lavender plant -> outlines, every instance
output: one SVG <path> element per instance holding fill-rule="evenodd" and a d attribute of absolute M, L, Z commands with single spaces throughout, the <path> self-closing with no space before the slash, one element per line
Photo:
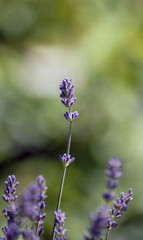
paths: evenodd
<path fill-rule="evenodd" d="M 46 182 L 43 176 L 42 175 L 38 176 L 38 177 L 35 184 L 30 185 L 27 189 L 25 189 L 19 198 L 19 200 L 16 194 L 16 188 L 19 184 L 20 183 L 16 181 L 16 177 L 14 175 L 10 175 L 12 176 L 9 176 L 6 182 L 5 181 L 6 189 L 4 192 L 3 198 L 8 204 L 7 209 L 4 209 L 3 212 L 4 215 L 7 219 L 7 224 L 8 225 L 3 228 L 2 229 L 5 236 L 5 237 L 0 238 L 2 240 L 15 240 L 19 238 L 19 237 L 23 237 L 23 239 L 30 240 L 39 240 L 39 237 L 42 235 L 43 231 L 43 223 L 44 223 L 43 219 L 45 218 L 46 214 L 47 213 L 42 213 L 45 207 L 45 201 L 44 201 L 46 197 L 45 193 L 47 189 Z"/>
<path fill-rule="evenodd" d="M 61 212 L 60 207 L 63 189 L 65 178 L 67 167 L 70 164 L 76 159 L 70 155 L 71 138 L 72 130 L 72 122 L 76 120 L 79 115 L 79 114 L 77 111 L 73 112 L 71 112 L 71 108 L 74 104 L 76 100 L 76 97 L 73 97 L 75 92 L 74 89 L 74 84 L 72 84 L 72 79 L 68 80 L 70 79 L 65 78 L 60 85 L 59 88 L 61 92 L 60 96 L 62 99 L 61 101 L 68 110 L 64 115 L 65 118 L 68 122 L 69 120 L 69 133 L 67 146 L 66 153 L 63 153 L 65 154 L 59 156 L 60 160 L 62 163 L 64 167 L 63 172 L 60 188 L 59 193 L 56 210 L 55 215 L 56 216 L 60 214 L 61 214 L 61 219 L 64 214 L 64 213 Z M 54 240 L 55 234 L 57 234 L 57 230 L 56 227 L 57 221 L 55 216 L 55 220 L 54 222 L 52 236 L 51 240 Z M 67 232 L 63 230 L 61 234 L 58 234 L 58 238 L 55 238 L 55 240 L 66 240 L 65 233 Z"/>
<path fill-rule="evenodd" d="M 0 240 L 16 240 L 20 237 L 26 240 L 40 240 L 43 230 L 44 219 L 47 214 L 42 212 L 45 208 L 46 190 L 47 190 L 46 181 L 42 175 L 39 175 L 35 183 L 32 184 L 23 191 L 19 198 L 16 194 L 16 189 L 19 183 L 16 179 L 15 175 L 10 175 L 5 183 L 6 187 L 4 192 L 3 199 L 7 204 L 7 208 L 2 211 L 7 220 L 7 226 L 3 227 L 2 229 L 5 236 L 0 238 Z M 115 190 L 118 185 L 119 180 L 122 176 L 122 162 L 116 158 L 112 158 L 109 162 L 109 166 L 105 173 L 108 179 L 106 185 L 107 190 L 103 194 L 102 196 L 106 203 L 95 213 L 90 216 L 91 225 L 88 229 L 89 235 L 90 236 L 84 235 L 84 240 L 96 240 L 101 239 L 109 240 L 109 231 L 118 226 L 118 219 L 122 218 L 125 211 L 127 211 L 129 202 L 132 200 L 132 189 L 130 189 L 126 195 L 123 191 L 115 202 L 116 195 Z M 60 96 L 62 100 L 61 101 L 68 110 L 64 115 L 65 119 L 69 122 L 69 133 L 66 152 L 59 156 L 59 158 L 63 166 L 63 172 L 58 197 L 56 209 L 54 213 L 54 222 L 51 240 L 67 240 L 66 234 L 68 230 L 64 228 L 65 222 L 65 213 L 60 210 L 63 189 L 67 168 L 75 159 L 75 157 L 71 157 L 70 151 L 72 130 L 72 124 L 77 118 L 79 114 L 77 111 L 71 113 L 71 108 L 76 101 L 76 97 L 74 97 L 74 85 L 71 80 L 65 78 L 60 85 L 59 88 L 61 92 Z M 112 206 L 108 205 L 112 203 Z"/>
<path fill-rule="evenodd" d="M 118 183 L 118 180 L 122 177 L 122 173 L 121 169 L 122 163 L 119 159 L 115 158 L 112 158 L 109 162 L 109 167 L 105 172 L 106 176 L 109 178 L 106 185 L 108 190 L 108 192 L 104 193 L 102 196 L 106 203 L 106 205 L 101 207 L 99 211 L 99 212 L 92 214 L 90 218 L 91 220 L 91 226 L 89 229 L 88 228 L 90 237 L 86 236 L 85 234 L 84 239 L 85 240 L 96 240 L 100 237 L 104 237 L 103 236 L 106 230 L 105 240 L 109 240 L 109 234 L 110 230 L 116 227 L 117 227 L 118 223 L 115 221 L 121 218 L 123 214 L 123 212 L 127 211 L 128 207 L 128 203 L 133 199 L 132 196 L 132 191 L 131 187 L 126 195 L 123 191 L 121 194 L 119 199 L 118 197 L 116 201 L 113 201 L 113 206 L 110 208 L 108 204 L 116 197 L 115 192 L 112 191 L 117 187 Z"/>

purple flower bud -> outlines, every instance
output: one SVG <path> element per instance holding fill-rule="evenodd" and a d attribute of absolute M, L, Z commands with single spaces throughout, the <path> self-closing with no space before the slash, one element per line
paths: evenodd
<path fill-rule="evenodd" d="M 103 197 L 106 201 L 110 201 L 114 199 L 115 198 L 115 194 L 111 192 L 106 192 L 108 193 L 105 193 L 102 195 Z"/>
<path fill-rule="evenodd" d="M 60 160 L 65 167 L 66 165 L 66 167 L 74 161 L 75 159 L 73 156 L 72 159 L 70 153 L 68 156 L 65 152 L 63 156 L 59 155 L 61 156 L 59 156 Z"/>
<path fill-rule="evenodd" d="M 107 229 L 111 230 L 111 229 L 116 227 L 118 225 L 114 220 L 113 222 L 110 218 L 107 222 L 107 226 L 106 224 Z"/>
<path fill-rule="evenodd" d="M 113 208 L 112 207 L 109 211 L 111 216 L 113 216 L 115 212 L 115 209 Z"/>
<path fill-rule="evenodd" d="M 56 211 L 55 212 L 55 227 L 56 227 L 55 231 L 56 237 L 55 239 L 60 240 L 66 240 L 66 236 L 65 235 L 67 231 L 68 230 L 63 228 L 65 223 L 65 213 L 60 210 Z"/>
<path fill-rule="evenodd" d="M 107 183 L 107 188 L 113 190 L 111 189 L 115 189 L 117 187 L 118 183 L 116 180 L 108 180 Z"/>
<path fill-rule="evenodd" d="M 38 236 L 42 235 L 43 231 L 43 227 L 40 227 L 38 231 Z"/>
<path fill-rule="evenodd" d="M 66 106 L 64 107 L 68 107 L 68 108 L 72 106 L 73 104 L 74 106 L 74 104 L 77 99 L 76 96 L 75 98 L 67 99 L 61 100 L 61 102 Z"/>
<path fill-rule="evenodd" d="M 118 210 L 115 214 L 116 219 L 117 218 L 121 218 L 123 214 L 124 213 L 122 213 L 119 211 Z"/>
<path fill-rule="evenodd" d="M 67 120 L 71 122 L 71 121 L 75 121 L 76 119 L 79 115 L 80 114 L 76 111 L 74 112 L 69 112 L 71 113 L 67 112 L 65 113 L 64 116 L 66 119 Z"/>

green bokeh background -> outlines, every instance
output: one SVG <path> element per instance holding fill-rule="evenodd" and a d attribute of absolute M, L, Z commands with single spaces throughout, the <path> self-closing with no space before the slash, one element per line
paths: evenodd
<path fill-rule="evenodd" d="M 118 1 L 114 0 L 59 0 L 52 1 L 40 0 L 0 0 L 0 7 L 0 194 L 3 194 L 4 182 L 9 174 L 15 174 L 20 184 L 18 188 L 18 194 L 29 184 L 34 181 L 39 174 L 43 174 L 47 181 L 48 187 L 48 197 L 46 201 L 47 206 L 46 210 L 47 215 L 44 227 L 45 231 L 41 239 L 50 239 L 53 221 L 53 213 L 55 209 L 62 172 L 62 167 L 57 155 L 65 153 L 67 141 L 69 124 L 64 120 L 63 115 L 65 109 L 60 102 L 58 87 L 64 77 L 72 78 L 76 86 L 77 101 L 72 110 L 79 110 L 80 115 L 77 121 L 73 124 L 71 154 L 77 159 L 68 169 L 66 177 L 61 208 L 66 212 L 66 226 L 68 230 L 67 236 L 69 240 L 80 240 L 87 231 L 90 213 L 94 212 L 104 203 L 101 196 L 105 189 L 106 178 L 104 172 L 110 158 L 116 156 L 123 161 L 123 177 L 117 190 L 117 194 L 123 191 L 127 192 L 131 186 L 134 194 L 134 199 L 131 203 L 128 211 L 120 221 L 119 226 L 113 230 L 110 236 L 110 240 L 139 240 L 143 239 L 143 193 L 142 189 L 143 175 L 143 49 L 143 19 L 142 15 L 143 1 L 127 0 Z M 5 221 L 1 213 L 0 223 L 1 227 L 5 226 Z M 1 198 L 0 205 L 0 212 L 6 206 Z"/>

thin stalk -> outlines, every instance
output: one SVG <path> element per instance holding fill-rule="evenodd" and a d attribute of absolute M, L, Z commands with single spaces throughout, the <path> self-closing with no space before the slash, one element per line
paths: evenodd
<path fill-rule="evenodd" d="M 56 210 L 57 212 L 60 208 L 61 201 L 63 189 L 66 173 L 66 171 L 67 167 L 65 166 L 63 170 L 63 174 L 62 176 L 60 188 L 58 198 Z M 71 142 L 71 138 L 72 126 L 72 122 L 70 122 L 69 133 L 67 147 L 67 155 L 69 155 L 70 151 Z M 51 240 L 54 240 L 55 232 L 55 223 L 53 226 L 52 236 Z M 70 108 L 69 111 L 70 113 Z"/>
<path fill-rule="evenodd" d="M 106 236 L 105 235 L 105 240 L 108 240 L 109 234 L 109 229 L 107 229 Z"/>
<path fill-rule="evenodd" d="M 67 155 L 69 155 L 70 151 L 71 141 L 71 137 L 72 133 L 71 135 L 72 127 L 72 121 L 70 122 L 69 133 L 68 140 L 67 149 L 67 153 L 66 151 Z"/>
<path fill-rule="evenodd" d="M 62 178 L 59 192 L 57 204 L 56 210 L 57 212 L 60 208 L 61 201 L 63 189 L 64 183 L 66 172 L 67 167 L 64 167 Z M 52 236 L 51 240 L 54 240 L 55 232 L 55 223 L 53 226 Z"/>

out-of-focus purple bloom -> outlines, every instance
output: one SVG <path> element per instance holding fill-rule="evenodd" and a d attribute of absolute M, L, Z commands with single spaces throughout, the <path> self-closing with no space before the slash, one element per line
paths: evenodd
<path fill-rule="evenodd" d="M 38 186 L 41 190 L 42 194 L 42 195 L 45 199 L 47 196 L 45 195 L 46 189 L 47 191 L 46 181 L 42 175 L 40 175 L 38 176 L 36 181 Z"/>
<path fill-rule="evenodd" d="M 47 196 L 45 194 L 47 188 L 45 179 L 40 175 L 37 179 L 37 184 L 33 184 L 28 187 L 23 193 L 20 198 L 18 208 L 18 214 L 23 218 L 28 218 L 32 221 L 35 221 L 35 224 L 37 231 L 39 237 L 43 232 L 43 219 L 45 218 L 46 214 L 46 213 L 41 214 L 41 211 L 44 210 L 45 206 L 45 204 L 44 200 Z"/>
<path fill-rule="evenodd" d="M 64 116 L 66 119 L 67 120 L 71 122 L 71 121 L 75 121 L 76 119 L 79 115 L 80 114 L 76 111 L 74 112 L 69 112 L 71 113 L 67 112 L 65 113 Z"/>
<path fill-rule="evenodd" d="M 109 162 L 109 169 L 104 173 L 106 173 L 106 177 L 107 175 L 110 179 L 114 179 L 116 180 L 121 178 L 122 176 L 121 168 L 122 164 L 120 160 L 116 158 L 112 158 Z"/>
<path fill-rule="evenodd" d="M 91 240 L 102 235 L 104 230 L 106 229 L 106 225 L 109 218 L 109 215 L 107 211 L 107 206 L 102 206 L 98 212 L 94 214 L 92 214 L 90 218 L 91 220 L 91 227 L 88 229 L 91 237 L 89 238 L 86 236 L 84 236 L 85 240 Z"/>
<path fill-rule="evenodd" d="M 111 158 L 113 159 L 109 160 L 109 167 L 106 171 L 105 173 L 106 175 L 109 179 L 107 181 L 107 189 L 109 189 L 109 192 L 107 192 L 102 195 L 103 197 L 106 201 L 110 201 L 114 199 L 115 198 L 115 194 L 111 191 L 116 188 L 118 184 L 118 178 L 119 180 L 122 176 L 122 173 L 121 168 L 122 164 L 120 160 L 116 158 Z"/>
<path fill-rule="evenodd" d="M 103 194 L 103 198 L 107 201 L 110 201 L 114 199 L 115 197 L 115 193 L 109 192 Z"/>
<path fill-rule="evenodd" d="M 27 217 L 31 220 L 38 220 L 39 218 L 39 205 L 41 201 L 41 192 L 39 188 L 36 184 L 32 184 L 25 190 L 24 191 L 20 198 L 19 203 L 18 210 L 19 208 L 19 215 L 22 217 Z"/>
<path fill-rule="evenodd" d="M 55 221 L 54 223 L 56 228 L 55 229 L 55 233 L 56 235 L 55 240 L 66 240 L 66 236 L 65 235 L 67 231 L 67 229 L 64 229 L 65 221 L 66 217 L 65 219 L 65 213 L 60 210 L 56 211 L 55 212 Z"/>
<path fill-rule="evenodd" d="M 17 224 L 14 222 L 12 223 L 11 223 L 6 227 L 2 228 L 4 235 L 5 233 L 6 239 L 7 240 L 14 240 L 18 239 L 19 235 L 20 235 L 20 231 Z"/>
<path fill-rule="evenodd" d="M 20 183 L 16 181 L 16 179 L 15 175 L 9 175 L 7 181 L 5 181 L 6 189 L 4 192 L 5 194 L 3 195 L 3 199 L 7 202 L 9 203 L 14 202 L 17 198 L 16 192 L 16 188 L 19 184 Z"/>
<path fill-rule="evenodd" d="M 116 188 L 118 184 L 117 180 L 108 180 L 107 183 L 107 188 L 112 190 Z"/>
<path fill-rule="evenodd" d="M 68 165 L 72 163 L 75 159 L 73 156 L 72 159 L 70 153 L 68 156 L 65 152 L 62 157 L 61 155 L 59 156 L 61 163 L 62 161 L 63 165 L 67 167 Z"/>
<path fill-rule="evenodd" d="M 26 240 L 39 240 L 39 237 L 37 237 L 35 231 L 32 229 L 28 229 L 30 230 L 26 230 L 22 232 L 22 237 Z"/>

